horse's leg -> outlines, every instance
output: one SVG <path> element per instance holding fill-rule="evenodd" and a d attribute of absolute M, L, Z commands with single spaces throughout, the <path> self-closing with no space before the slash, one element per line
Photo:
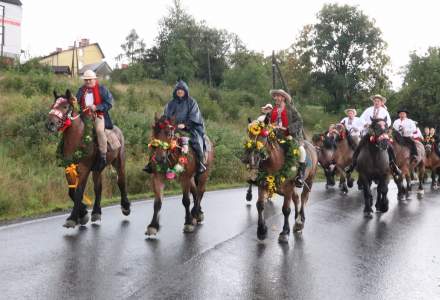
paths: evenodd
<path fill-rule="evenodd" d="M 92 176 L 94 184 L 94 187 L 95 199 L 91 216 L 91 221 L 93 222 L 100 221 L 102 213 L 101 208 L 101 204 L 102 184 L 102 177 L 101 172 L 94 171 L 93 173 L 92 171 Z"/>
<path fill-rule="evenodd" d="M 247 201 L 251 201 L 252 199 L 252 183 L 250 183 L 248 189 L 247 188 L 246 199 Z"/>
<path fill-rule="evenodd" d="M 294 189 L 292 196 L 292 200 L 294 204 L 295 208 L 295 222 L 293 228 L 293 232 L 300 232 L 303 228 L 303 224 L 301 214 L 301 206 L 300 199 L 298 193 Z"/>
<path fill-rule="evenodd" d="M 257 236 L 259 240 L 263 240 L 266 238 L 267 234 L 267 227 L 265 223 L 264 215 L 265 201 L 265 191 L 262 187 L 258 187 L 258 198 L 256 204 L 257 209 L 258 213 L 258 221 Z"/>
<path fill-rule="evenodd" d="M 290 230 L 289 218 L 291 211 L 290 204 L 292 197 L 293 190 L 293 186 L 289 186 L 284 189 L 284 200 L 282 208 L 282 212 L 284 216 L 284 222 L 283 229 L 279 236 L 279 242 L 283 243 L 287 243 L 289 238 Z"/>
<path fill-rule="evenodd" d="M 340 185 L 341 191 L 343 194 L 347 194 L 348 192 L 348 188 L 346 180 L 346 175 L 344 169 L 339 166 L 336 167 L 340 175 Z"/>
<path fill-rule="evenodd" d="M 397 198 L 399 201 L 404 199 L 406 192 L 405 188 L 403 184 L 403 176 L 399 176 L 397 177 L 393 177 L 395 182 L 398 189 L 398 193 Z"/>
<path fill-rule="evenodd" d="M 376 204 L 375 206 L 377 211 L 384 213 L 387 212 L 389 207 L 388 202 L 389 202 L 387 197 L 388 189 L 388 184 L 386 178 L 381 178 L 377 189 L 377 199 Z"/>
<path fill-rule="evenodd" d="M 425 174 L 425 170 L 426 172 L 425 166 L 423 162 L 423 160 L 418 167 L 418 174 L 419 184 L 417 193 L 418 197 L 418 198 L 422 198 L 424 194 L 424 189 L 423 185 Z"/>
<path fill-rule="evenodd" d="M 182 198 L 182 204 L 184 205 L 185 211 L 185 221 L 183 231 L 186 233 L 190 233 L 194 231 L 193 218 L 193 217 L 190 211 L 190 205 L 191 203 L 190 198 L 191 182 L 191 178 L 185 177 L 187 178 L 182 178 L 181 184 L 182 188 L 183 195 Z M 196 199 L 199 196 L 197 195 Z"/>
<path fill-rule="evenodd" d="M 74 205 L 70 215 L 69 216 L 63 226 L 67 228 L 74 228 L 78 223 L 81 225 L 85 225 L 89 219 L 87 210 L 87 206 L 82 202 L 85 189 L 88 177 L 90 173 L 90 169 L 80 170 L 78 180 L 79 183 L 73 194 Z"/>
<path fill-rule="evenodd" d="M 196 196 L 197 196 L 194 201 L 194 206 L 192 210 L 191 209 L 191 213 L 193 217 L 197 222 L 199 225 L 204 219 L 204 214 L 201 208 L 201 202 L 205 192 L 206 188 L 206 184 L 209 176 L 208 172 L 203 172 L 205 173 L 201 174 L 198 180 L 198 184 L 196 188 Z"/>
<path fill-rule="evenodd" d="M 155 174 L 154 173 L 152 180 L 152 188 L 155 196 L 154 201 L 154 210 L 152 219 L 150 223 L 147 227 L 145 234 L 148 236 L 156 236 L 158 232 L 160 227 L 159 222 L 159 213 L 161 209 L 162 203 L 163 191 L 164 185 L 159 175 Z"/>
<path fill-rule="evenodd" d="M 373 213 L 372 206 L 372 202 L 373 202 L 371 190 L 371 180 L 368 179 L 361 175 L 360 180 L 362 184 L 365 204 L 364 209 L 364 216 L 369 218 L 372 217 L 372 211 Z"/>
<path fill-rule="evenodd" d="M 125 173 L 125 163 L 124 154 L 120 153 L 118 158 L 113 162 L 113 167 L 116 169 L 117 173 L 117 181 L 118 187 L 120 191 L 121 199 L 120 204 L 123 215 L 128 216 L 131 211 L 131 207 L 130 209 L 131 204 L 129 200 L 128 199 L 127 193 L 127 189 Z"/>
<path fill-rule="evenodd" d="M 308 177 L 306 180 L 307 185 L 303 188 L 303 190 L 301 194 L 301 207 L 299 211 L 299 215 L 296 219 L 295 222 L 295 226 L 294 230 L 299 232 L 303 230 L 305 223 L 305 209 L 311 190 L 313 183 L 313 177 Z"/>

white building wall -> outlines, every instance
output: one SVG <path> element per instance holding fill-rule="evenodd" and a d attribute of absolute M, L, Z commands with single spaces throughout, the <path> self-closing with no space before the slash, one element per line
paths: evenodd
<path fill-rule="evenodd" d="M 5 6 L 5 18 L 4 22 L 5 26 L 5 44 L 3 50 L 5 56 L 14 57 L 20 55 L 21 49 L 21 37 L 22 7 L 20 6 L 14 5 L 0 1 L 0 5 Z M 1 24 L 1 15 L 0 16 L 0 26 Z M 1 13 L 1 7 L 0 12 Z"/>

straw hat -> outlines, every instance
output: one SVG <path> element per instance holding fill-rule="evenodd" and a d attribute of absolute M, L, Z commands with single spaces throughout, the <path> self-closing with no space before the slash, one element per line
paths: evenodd
<path fill-rule="evenodd" d="M 81 78 L 84 80 L 89 79 L 96 79 L 97 77 L 95 72 L 91 70 L 86 70 Z"/>
<path fill-rule="evenodd" d="M 375 95 L 370 97 L 370 100 L 373 101 L 378 98 L 378 99 L 382 100 L 384 104 L 387 102 L 387 99 L 383 96 L 379 94 L 377 94 Z"/>
<path fill-rule="evenodd" d="M 272 98 L 275 94 L 277 94 L 282 95 L 287 101 L 291 102 L 292 100 L 290 95 L 282 89 L 277 89 L 273 90 L 270 90 L 270 94 Z"/>
<path fill-rule="evenodd" d="M 269 103 L 261 107 L 262 110 L 272 110 L 273 108 L 272 104 Z"/>
<path fill-rule="evenodd" d="M 357 112 L 355 108 L 349 108 L 345 110 L 344 111 L 347 116 L 349 111 L 353 111 L 355 116 L 357 115 Z"/>

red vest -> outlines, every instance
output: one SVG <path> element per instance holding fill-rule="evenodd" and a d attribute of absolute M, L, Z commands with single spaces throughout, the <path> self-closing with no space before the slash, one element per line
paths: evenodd
<path fill-rule="evenodd" d="M 286 128 L 288 127 L 288 121 L 286 107 L 285 107 L 281 113 L 281 118 L 282 126 Z M 279 107 L 275 106 L 272 111 L 271 116 L 271 123 L 275 123 L 277 122 L 278 114 L 278 108 Z M 276 125 L 278 125 L 277 123 Z"/>
<path fill-rule="evenodd" d="M 80 100 L 80 105 L 83 112 L 86 107 L 85 100 L 86 94 L 87 94 L 89 89 L 91 89 L 93 94 L 94 101 L 94 105 L 97 106 L 101 104 L 102 102 L 101 97 L 99 91 L 99 86 L 97 81 L 95 85 L 93 88 L 89 88 L 85 86 L 83 87 L 82 92 L 82 96 Z M 89 111 L 85 111 L 86 114 L 91 114 L 91 111 L 87 110 Z M 103 112 L 97 112 L 98 115 L 103 115 Z"/>

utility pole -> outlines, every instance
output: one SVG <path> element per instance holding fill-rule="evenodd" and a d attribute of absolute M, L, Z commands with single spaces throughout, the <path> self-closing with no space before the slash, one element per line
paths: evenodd
<path fill-rule="evenodd" d="M 209 50 L 209 46 L 207 49 L 208 68 L 208 75 L 209 83 L 209 87 L 212 87 L 212 83 L 211 70 L 210 55 Z"/>
<path fill-rule="evenodd" d="M 76 46 L 76 42 L 75 40 L 74 45 L 72 51 L 72 57 L 71 72 L 72 77 L 76 76 L 75 75 L 75 68 L 74 70 L 75 64 L 75 52 Z"/>
<path fill-rule="evenodd" d="M 0 10 L 1 8 L 0 15 L 2 21 L 1 24 L 1 37 L 0 44 L 1 42 L 0 58 L 3 58 L 4 53 L 5 35 L 5 24 L 4 26 L 5 20 L 5 7 L 4 5 L 0 5 Z"/>
<path fill-rule="evenodd" d="M 273 49 L 272 54 L 272 88 L 275 89 L 276 87 L 276 74 L 275 70 L 276 66 L 275 56 L 275 52 Z"/>

